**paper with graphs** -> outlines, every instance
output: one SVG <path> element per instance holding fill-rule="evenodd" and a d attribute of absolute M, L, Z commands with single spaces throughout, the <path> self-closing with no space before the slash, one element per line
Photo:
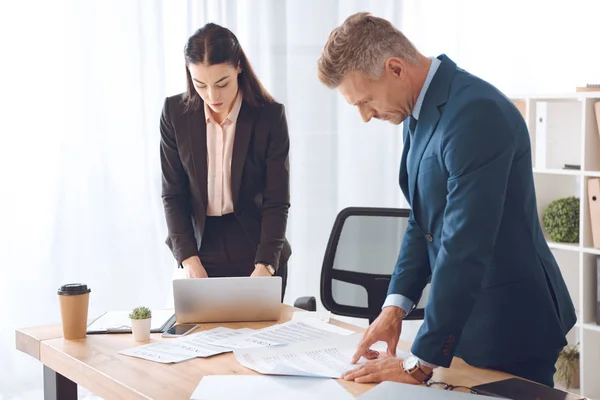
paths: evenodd
<path fill-rule="evenodd" d="M 164 339 L 148 344 L 120 351 L 119 354 L 127 355 L 161 363 L 176 363 L 199 357 L 208 357 L 231 351 L 233 349 L 220 345 L 231 338 L 253 332 L 247 328 L 237 330 L 221 327 L 173 339 Z"/>
<path fill-rule="evenodd" d="M 353 332 L 314 318 L 300 321 L 291 321 L 258 330 L 254 330 L 245 328 L 236 330 L 222 327 L 185 336 L 178 338 L 162 340 L 120 351 L 119 354 L 141 358 L 160 363 L 176 363 L 199 357 L 208 357 L 238 349 L 285 345 L 293 343 L 310 341 L 330 337 L 341 337 L 355 333 Z"/>
<path fill-rule="evenodd" d="M 239 363 L 262 374 L 337 378 L 339 379 L 344 372 L 357 368 L 356 364 L 351 364 L 352 357 L 362 337 L 361 332 L 348 336 L 329 337 L 318 340 L 297 343 L 286 346 L 281 346 L 262 348 L 240 349 L 234 350 L 234 354 Z M 372 349 L 382 352 L 386 352 L 386 343 L 378 342 Z M 409 354 L 401 352 L 397 352 L 397 357 L 405 357 Z M 361 358 L 358 364 L 362 364 L 368 360 Z"/>
<path fill-rule="evenodd" d="M 219 344 L 233 349 L 237 349 L 281 345 L 309 341 L 334 336 L 339 337 L 353 334 L 355 332 L 325 322 L 315 318 L 311 318 L 298 321 L 290 321 L 251 332 L 242 335 L 231 337 Z"/>

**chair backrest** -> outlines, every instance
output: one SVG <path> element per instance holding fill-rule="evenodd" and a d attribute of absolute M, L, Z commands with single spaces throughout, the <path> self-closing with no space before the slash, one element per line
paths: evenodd
<path fill-rule="evenodd" d="M 408 223 L 410 209 L 349 207 L 339 213 L 333 226 L 325 253 L 321 276 L 321 297 L 324 307 L 334 314 L 352 317 L 368 318 L 371 323 L 379 314 L 386 297 L 389 284 Z M 430 285 L 427 285 L 417 306 L 405 319 L 424 319 L 424 307 Z"/>

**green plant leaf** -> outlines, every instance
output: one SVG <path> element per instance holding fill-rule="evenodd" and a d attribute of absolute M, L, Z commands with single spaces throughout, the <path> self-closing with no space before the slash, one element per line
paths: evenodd
<path fill-rule="evenodd" d="M 145 319 L 151 318 L 151 310 L 148 308 L 144 306 L 140 306 L 133 309 L 131 313 L 129 314 L 129 318 L 132 319 L 136 320 Z"/>
<path fill-rule="evenodd" d="M 579 220 L 580 200 L 573 196 L 552 201 L 544 211 L 543 220 L 543 224 L 544 228 L 554 242 L 579 243 Z"/>

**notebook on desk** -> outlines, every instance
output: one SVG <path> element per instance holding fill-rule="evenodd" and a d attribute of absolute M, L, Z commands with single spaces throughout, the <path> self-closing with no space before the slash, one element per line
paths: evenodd
<path fill-rule="evenodd" d="M 419 385 L 399 383 L 398 382 L 384 381 L 357 398 L 357 400 L 439 400 L 495 400 L 497 397 L 491 397 L 462 392 L 445 390 Z"/>
<path fill-rule="evenodd" d="M 516 400 L 584 400 L 584 397 L 578 396 L 529 381 L 517 378 L 511 378 L 477 386 L 472 387 L 479 393 L 485 395 L 506 398 Z"/>
<path fill-rule="evenodd" d="M 103 314 L 87 325 L 87 334 L 127 333 L 131 333 L 131 321 L 129 317 L 129 311 L 111 311 Z M 175 315 L 173 309 L 162 310 L 152 310 L 151 327 L 151 333 L 162 333 L 171 327 L 175 322 Z"/>

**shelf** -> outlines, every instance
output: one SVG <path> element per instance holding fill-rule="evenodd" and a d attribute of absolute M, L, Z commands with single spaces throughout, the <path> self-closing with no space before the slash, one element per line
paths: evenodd
<path fill-rule="evenodd" d="M 600 332 L 600 325 L 595 324 L 591 323 L 584 323 L 583 326 L 584 329 L 590 330 L 598 332 Z"/>
<path fill-rule="evenodd" d="M 591 248 L 587 247 L 585 247 L 584 249 L 583 247 L 583 252 L 589 254 L 600 255 L 600 249 Z"/>
<path fill-rule="evenodd" d="M 576 176 L 580 176 L 582 171 L 578 170 L 558 169 L 545 169 L 537 168 L 533 167 L 533 172 L 539 174 L 546 174 L 561 175 Z M 598 173 L 600 177 L 600 172 L 598 172 Z"/>
<path fill-rule="evenodd" d="M 580 368 L 581 388 L 566 391 L 593 400 L 600 400 L 600 381 L 598 373 L 600 366 L 600 326 L 597 322 L 598 294 L 600 273 L 600 249 L 593 246 L 588 194 L 588 181 L 600 177 L 600 122 L 597 118 L 596 106 L 600 101 L 600 91 L 595 92 L 537 93 L 510 97 L 520 100 L 514 102 L 523 116 L 529 130 L 532 155 L 532 166 L 539 221 L 543 223 L 543 215 L 549 204 L 558 199 L 574 196 L 580 200 L 579 221 L 579 243 L 567 243 L 553 242 L 544 228 L 544 236 L 557 262 L 573 303 L 577 317 L 577 323 L 567 334 L 567 340 L 570 346 L 580 342 L 581 348 Z M 581 169 L 563 169 L 565 164 L 579 165 Z"/>
<path fill-rule="evenodd" d="M 534 95 L 526 95 L 522 96 L 520 95 L 508 96 L 513 99 L 527 100 L 525 99 L 545 101 L 552 100 L 575 100 L 587 98 L 600 98 L 600 90 L 595 92 L 583 92 L 561 93 L 554 93 Z"/>
<path fill-rule="evenodd" d="M 571 243 L 560 243 L 549 241 L 548 240 L 548 245 L 550 249 L 552 249 L 570 251 L 578 252 L 580 250 L 580 246 L 579 243 L 569 244 Z"/>

